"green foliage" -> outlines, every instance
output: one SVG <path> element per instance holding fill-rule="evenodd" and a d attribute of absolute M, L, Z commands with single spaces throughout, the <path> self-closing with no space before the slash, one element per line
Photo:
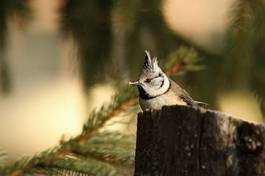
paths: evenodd
<path fill-rule="evenodd" d="M 28 175 L 28 176 L 37 174 L 50 175 L 71 175 L 75 176 L 80 175 L 94 175 L 98 176 L 121 175 L 133 175 L 135 144 L 135 135 L 121 133 L 119 132 L 110 132 L 103 130 L 107 122 L 122 113 L 124 117 L 129 115 L 125 112 L 135 111 L 136 99 L 137 94 L 136 89 L 126 86 L 118 86 L 117 94 L 114 95 L 110 103 L 104 105 L 97 110 L 91 112 L 86 123 L 84 124 L 82 133 L 79 135 L 67 141 L 62 141 L 60 145 L 50 150 L 41 153 L 30 158 L 25 158 L 4 167 L 0 171 L 0 175 L 9 175 L 13 174 Z M 174 53 L 176 56 L 171 55 L 171 64 L 166 64 L 171 76 L 174 72 L 187 69 L 189 66 L 197 64 L 198 56 L 194 50 L 187 47 L 182 47 Z M 183 65 L 181 63 L 185 61 L 187 63 Z M 179 68 L 170 70 L 176 66 Z M 123 82 L 118 85 L 125 85 Z"/>
<path fill-rule="evenodd" d="M 90 138 L 91 139 L 85 142 L 85 143 L 81 145 L 77 145 L 76 147 L 72 149 L 72 152 L 76 153 L 80 155 L 85 156 L 92 157 L 105 162 L 112 164 L 118 164 L 122 163 L 125 166 L 133 166 L 134 157 L 135 143 L 135 137 L 134 137 L 130 135 L 125 135 L 120 133 L 114 132 L 102 132 L 104 133 L 99 133 Z"/>
<path fill-rule="evenodd" d="M 50 159 L 54 154 L 55 153 L 54 151 L 55 149 L 51 150 L 48 150 L 36 155 L 32 157 L 25 157 L 21 159 L 20 160 L 13 163 L 4 167 L 0 170 L 0 175 L 10 175 L 15 172 L 24 173 L 25 173 L 31 169 L 33 167 L 38 165 L 38 164 Z"/>
<path fill-rule="evenodd" d="M 167 70 L 171 68 L 174 63 L 178 63 L 184 65 L 185 65 L 185 69 L 181 70 L 177 72 L 172 75 L 173 77 L 176 73 L 177 75 L 182 74 L 187 71 L 199 71 L 203 69 L 204 69 L 204 67 L 203 65 L 199 65 L 199 63 L 201 60 L 201 58 L 199 56 L 197 51 L 193 48 L 192 47 L 180 46 L 178 49 L 171 53 L 167 59 L 167 61 L 164 65 L 164 70 Z"/>
<path fill-rule="evenodd" d="M 53 162 L 53 165 L 58 167 L 59 168 L 63 168 L 67 170 L 73 170 L 73 168 L 75 172 L 84 173 L 91 175 L 111 176 L 118 175 L 118 173 L 114 167 L 108 164 L 97 160 L 86 158 L 65 158 L 61 159 L 58 159 Z"/>
<path fill-rule="evenodd" d="M 102 106 L 99 110 L 92 112 L 84 126 L 82 134 L 68 141 L 64 142 L 59 146 L 51 150 L 48 150 L 32 157 L 33 158 L 25 158 L 5 167 L 0 171 L 0 175 L 9 175 L 17 171 L 20 171 L 25 174 L 29 174 L 37 172 L 46 172 L 51 168 L 56 168 L 60 170 L 73 170 L 78 173 L 80 172 L 95 175 L 118 175 L 119 172 L 123 172 L 123 169 L 118 168 L 121 163 L 125 163 L 125 165 L 132 167 L 134 156 L 135 139 L 134 137 L 117 133 L 110 133 L 105 132 L 97 133 L 98 130 L 102 128 L 107 121 L 114 116 L 113 112 L 124 111 L 125 109 L 118 109 L 136 93 L 127 87 L 120 90 L 119 93 L 114 96 L 112 102 L 107 105 Z M 92 135 L 84 139 L 85 143 L 80 144 L 80 140 L 88 133 Z M 117 168 L 113 166 L 117 164 Z M 68 156 L 67 153 L 71 153 Z"/>
<path fill-rule="evenodd" d="M 130 98 L 135 96 L 137 95 L 135 90 L 127 86 L 121 88 L 117 91 L 118 93 L 112 97 L 111 103 L 107 105 L 103 105 L 100 109 L 92 111 L 89 116 L 88 119 L 83 128 L 83 132 L 88 133 L 92 132 L 100 127 L 110 118 L 112 113 L 122 105 L 127 102 Z M 121 95 L 122 93 L 122 97 Z"/>

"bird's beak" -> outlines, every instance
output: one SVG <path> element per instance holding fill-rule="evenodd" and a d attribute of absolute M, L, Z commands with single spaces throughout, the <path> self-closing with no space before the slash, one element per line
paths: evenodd
<path fill-rule="evenodd" d="M 136 81 L 129 81 L 129 84 L 132 85 L 139 85 L 140 83 L 138 80 Z"/>

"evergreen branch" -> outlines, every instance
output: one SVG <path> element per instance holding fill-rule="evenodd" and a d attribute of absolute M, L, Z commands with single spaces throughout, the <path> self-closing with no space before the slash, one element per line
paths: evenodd
<path fill-rule="evenodd" d="M 117 163 L 118 162 L 125 158 L 123 157 L 119 158 L 116 152 L 112 153 L 109 149 L 108 153 L 112 156 L 108 159 L 103 155 L 106 154 L 107 149 L 102 149 L 103 151 L 97 153 L 93 153 L 93 148 L 87 149 L 91 145 L 90 141 L 93 136 L 101 129 L 102 129 L 107 122 L 121 113 L 126 111 L 134 105 L 136 105 L 137 95 L 135 90 L 127 87 L 120 89 L 116 95 L 112 99 L 111 103 L 107 106 L 103 106 L 97 111 L 93 111 L 90 115 L 88 119 L 83 128 L 83 131 L 81 135 L 63 144 L 61 150 L 61 155 L 68 155 L 70 154 L 74 156 L 79 154 L 84 155 L 88 155 L 93 158 L 94 156 L 98 159 L 103 159 L 107 162 Z M 182 71 L 186 68 L 197 63 L 199 59 L 198 60 L 198 55 L 193 48 L 184 47 L 180 47 L 177 51 L 173 52 L 168 59 L 170 64 L 165 65 L 166 72 L 169 77 L 176 73 Z"/>
<path fill-rule="evenodd" d="M 85 144 L 75 146 L 75 148 L 71 151 L 82 156 L 85 156 L 90 157 L 112 164 L 117 164 L 122 163 L 126 165 L 131 166 L 133 165 L 134 158 L 135 142 L 135 138 L 129 135 L 123 135 L 119 133 L 115 132 L 104 132 L 102 133 L 98 133 L 95 135 L 89 140 L 84 143 Z"/>
<path fill-rule="evenodd" d="M 52 148 L 54 149 L 47 150 L 39 154 L 35 155 L 31 157 L 26 157 L 19 160 L 11 164 L 4 167 L 0 170 L 0 175 L 3 176 L 8 175 L 15 176 L 19 176 L 26 172 L 30 171 L 32 168 L 36 167 L 42 163 L 47 163 L 51 161 L 52 161 L 55 156 L 55 151 L 57 151 L 57 148 Z"/>
<path fill-rule="evenodd" d="M 70 174 L 74 175 L 75 172 L 78 176 L 80 172 L 81 173 L 85 173 L 91 175 L 98 175 L 103 176 L 108 175 L 117 175 L 117 171 L 116 171 L 115 167 L 100 161 L 94 159 L 81 157 L 81 158 L 76 157 L 71 155 L 60 155 L 58 148 L 53 148 L 55 149 L 45 151 L 41 153 L 30 158 L 24 158 L 8 166 L 6 166 L 0 170 L 0 175 L 2 176 L 6 175 L 15 176 L 21 176 L 25 174 L 30 175 L 34 175 L 35 173 L 39 173 L 43 174 L 48 173 L 49 176 L 52 172 L 52 175 L 62 175 L 62 170 L 66 170 L 63 172 L 65 175 Z M 59 171 L 57 173 L 53 171 Z"/>
<path fill-rule="evenodd" d="M 120 92 L 116 94 L 112 99 L 111 103 L 107 106 L 102 106 L 96 114 L 94 110 L 92 113 L 91 113 L 86 124 L 83 129 L 83 133 L 81 134 L 80 143 L 82 143 L 88 139 L 106 124 L 106 122 L 123 112 L 130 108 L 134 103 L 135 105 L 135 95 L 136 95 L 135 91 L 131 91 L 127 86 L 126 88 L 117 92 Z"/>
<path fill-rule="evenodd" d="M 47 175 L 62 176 L 91 176 L 91 174 L 87 173 L 85 173 L 77 171 L 70 170 L 68 169 L 55 168 L 53 169 L 51 170 L 53 171 L 49 171 Z"/>
<path fill-rule="evenodd" d="M 199 60 L 198 53 L 193 49 L 195 48 L 190 48 L 183 46 L 182 45 L 179 49 L 169 55 L 169 59 L 168 57 L 166 64 L 164 66 L 164 70 L 166 70 L 167 77 L 168 76 L 172 76 L 175 74 L 185 70 L 193 70 L 194 66 Z M 197 67 L 198 69 L 198 66 Z"/>
<path fill-rule="evenodd" d="M 109 164 L 92 159 L 88 158 L 59 158 L 55 160 L 54 160 L 52 164 L 49 166 L 48 167 L 65 169 L 75 171 L 73 172 L 85 173 L 91 175 L 110 176 L 117 176 L 118 174 L 117 169 L 113 166 Z"/>
<path fill-rule="evenodd" d="M 80 143 L 82 143 L 91 137 L 95 133 L 104 126 L 105 123 L 114 117 L 127 110 L 128 110 L 131 106 L 136 104 L 136 92 L 127 87 L 125 89 L 119 90 L 117 94 L 112 98 L 112 103 L 111 103 L 107 106 L 102 106 L 97 112 L 93 111 L 90 115 L 87 122 L 84 126 L 82 135 L 80 137 Z M 169 60 L 168 64 L 164 66 L 166 71 L 167 76 L 171 76 L 176 73 L 191 65 L 195 65 L 194 64 L 199 61 L 197 52 L 192 48 L 190 48 L 182 46 L 177 50 L 170 55 L 168 60 Z"/>
<path fill-rule="evenodd" d="M 98 111 L 93 111 L 89 116 L 88 120 L 84 125 L 82 134 L 65 142 L 62 142 L 60 146 L 44 152 L 29 159 L 23 159 L 18 161 L 11 165 L 7 166 L 0 170 L 0 175 L 9 175 L 16 176 L 34 172 L 34 169 L 40 169 L 49 170 L 53 168 L 58 169 L 66 173 L 76 173 L 77 175 L 89 173 L 91 175 L 103 175 L 107 173 L 112 173 L 116 175 L 120 172 L 113 166 L 123 165 L 132 166 L 134 158 L 134 150 L 135 144 L 133 139 L 128 136 L 115 133 L 98 133 L 105 125 L 108 121 L 131 108 L 132 108 L 132 105 L 136 105 L 136 99 L 137 95 L 135 90 L 126 86 L 125 88 L 121 88 L 113 98 L 110 104 L 102 106 Z M 177 72 L 182 71 L 188 68 L 188 66 L 196 64 L 198 57 L 196 52 L 192 49 L 186 47 L 182 47 L 171 55 L 170 58 L 171 64 L 165 65 L 166 69 L 166 73 L 170 76 Z"/>

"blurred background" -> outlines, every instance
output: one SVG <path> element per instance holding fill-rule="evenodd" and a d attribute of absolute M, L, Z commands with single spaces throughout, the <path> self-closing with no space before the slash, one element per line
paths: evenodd
<path fill-rule="evenodd" d="M 68 138 L 81 132 L 83 124 L 91 110 L 98 107 L 109 100 L 116 90 L 115 83 L 118 79 L 125 84 L 128 80 L 137 78 L 143 63 L 145 49 L 150 50 L 151 54 L 158 57 L 160 63 L 165 63 L 167 58 L 171 55 L 181 46 L 191 46 L 198 52 L 200 63 L 204 68 L 197 71 L 178 74 L 175 78 L 195 99 L 209 103 L 211 108 L 227 112 L 249 121 L 262 122 L 265 109 L 265 21 L 264 17 L 265 9 L 264 2 L 255 0 L 250 2 L 231 0 L 216 1 L 208 0 L 147 0 L 143 1 L 137 0 L 33 0 L 0 0 L 0 148 L 6 151 L 10 160 L 26 155 L 30 155 L 56 145 L 62 137 Z"/>

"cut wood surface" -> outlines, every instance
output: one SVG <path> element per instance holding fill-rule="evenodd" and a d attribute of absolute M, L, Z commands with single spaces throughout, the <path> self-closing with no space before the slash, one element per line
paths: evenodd
<path fill-rule="evenodd" d="M 147 111 L 138 114 L 137 137 L 135 168 L 135 176 L 265 176 L 265 151 L 264 147 L 265 135 L 265 128 L 264 124 L 255 124 L 244 121 L 221 112 L 182 106 L 172 106 L 168 107 L 163 107 L 161 111 Z"/>

